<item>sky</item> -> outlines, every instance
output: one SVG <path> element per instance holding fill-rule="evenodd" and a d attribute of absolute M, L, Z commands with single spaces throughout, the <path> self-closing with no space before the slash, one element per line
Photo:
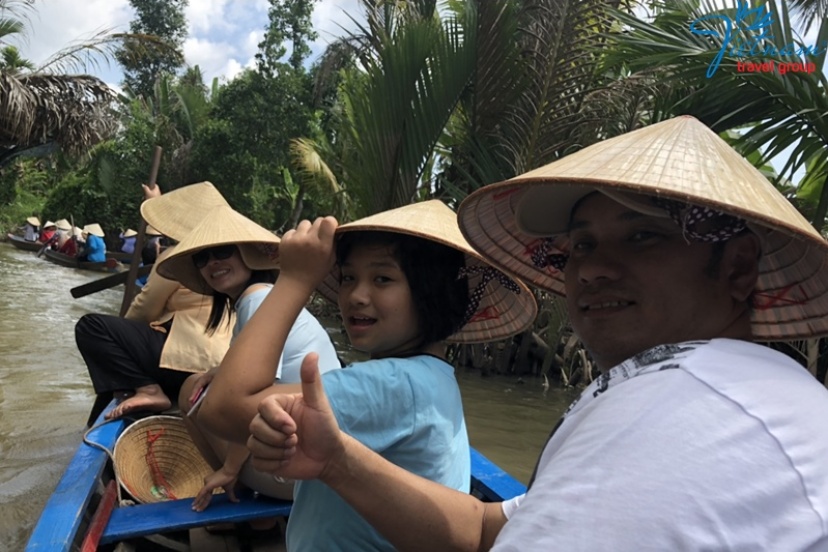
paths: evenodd
<path fill-rule="evenodd" d="M 251 66 L 267 21 L 268 0 L 190 0 L 185 14 L 189 25 L 188 36 L 183 47 L 185 59 L 188 65 L 199 65 L 208 84 L 216 76 L 221 80 L 230 80 L 245 68 Z M 46 61 L 51 55 L 77 41 L 87 39 L 102 31 L 127 32 L 135 13 L 127 0 L 36 0 L 35 9 L 29 16 L 30 33 L 28 42 L 17 45 L 24 57 L 39 65 Z M 355 27 L 348 15 L 360 18 L 359 0 L 319 0 L 314 8 L 313 25 L 320 37 L 313 45 L 311 59 L 316 58 L 330 42 L 346 34 L 345 30 Z M 98 77 L 116 88 L 121 81 L 122 74 L 116 61 L 87 67 L 87 72 Z"/>

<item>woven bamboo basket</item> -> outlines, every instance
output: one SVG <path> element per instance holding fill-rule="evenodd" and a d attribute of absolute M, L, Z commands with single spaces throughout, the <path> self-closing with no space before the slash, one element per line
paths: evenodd
<path fill-rule="evenodd" d="M 204 459 L 189 435 L 182 418 L 160 415 L 145 418 L 130 425 L 117 440 L 114 450 L 114 467 L 117 481 L 137 502 L 152 503 L 191 497 L 195 496 L 203 485 L 204 478 L 214 471 Z"/>

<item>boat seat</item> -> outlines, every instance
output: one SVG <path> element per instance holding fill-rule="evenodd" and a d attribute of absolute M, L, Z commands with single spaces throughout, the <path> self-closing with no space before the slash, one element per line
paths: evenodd
<path fill-rule="evenodd" d="M 196 512 L 191 509 L 192 498 L 155 503 L 119 507 L 114 510 L 101 538 L 101 545 L 153 534 L 186 530 L 197 527 L 222 523 L 236 523 L 266 517 L 288 516 L 293 502 L 254 495 L 250 493 L 238 493 L 239 503 L 231 503 L 224 494 L 214 496 L 208 508 L 202 512 Z"/>

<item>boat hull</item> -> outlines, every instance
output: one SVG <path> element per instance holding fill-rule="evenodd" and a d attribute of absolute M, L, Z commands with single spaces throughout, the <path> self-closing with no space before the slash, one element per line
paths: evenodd
<path fill-rule="evenodd" d="M 292 502 L 255 495 L 249 491 L 238 494 L 239 502 L 231 503 L 224 494 L 214 496 L 208 509 L 202 512 L 194 512 L 191 507 L 192 499 L 188 498 L 148 504 L 123 505 L 116 503 L 111 511 L 95 515 L 94 509 L 100 504 L 113 504 L 105 499 L 106 489 L 114 479 L 114 472 L 107 451 L 114 450 L 115 443 L 127 426 L 127 422 L 120 420 L 104 423 L 104 416 L 117 404 L 113 400 L 100 415 L 71 460 L 55 490 L 47 502 L 27 544 L 26 552 L 78 550 L 84 539 L 93 535 L 96 543 L 103 545 L 141 538 L 158 539 L 160 534 L 169 534 L 218 524 L 242 522 L 267 517 L 280 517 L 289 515 Z M 471 453 L 472 493 L 483 501 L 497 501 L 507 499 L 525 492 L 525 486 L 472 448 Z"/>
<path fill-rule="evenodd" d="M 34 242 L 26 240 L 19 236 L 12 234 L 7 234 L 7 238 L 8 242 L 12 244 L 15 248 L 27 251 L 38 251 L 45 245 L 39 242 Z"/>
<path fill-rule="evenodd" d="M 99 262 L 85 262 L 79 261 L 76 257 L 72 257 L 59 252 L 46 249 L 44 257 L 50 262 L 69 268 L 107 272 L 115 272 L 119 271 L 119 263 L 113 259 L 111 261 Z"/>

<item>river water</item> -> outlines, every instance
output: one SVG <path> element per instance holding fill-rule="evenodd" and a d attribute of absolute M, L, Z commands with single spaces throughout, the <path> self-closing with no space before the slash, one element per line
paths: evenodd
<path fill-rule="evenodd" d="M 78 299 L 71 298 L 69 289 L 103 276 L 99 273 L 63 268 L 36 257 L 34 253 L 14 249 L 10 244 L 0 243 L 0 550 L 22 550 L 42 508 L 79 443 L 94 396 L 85 367 L 74 343 L 74 324 L 84 314 L 90 312 L 117 314 L 123 291 L 123 286 Z M 538 454 L 560 414 L 574 397 L 574 391 L 553 388 L 545 391 L 537 379 L 500 376 L 483 378 L 476 371 L 459 371 L 458 376 L 472 445 L 524 483 L 528 481 Z M 342 337 L 334 334 L 334 341 L 341 343 Z"/>

